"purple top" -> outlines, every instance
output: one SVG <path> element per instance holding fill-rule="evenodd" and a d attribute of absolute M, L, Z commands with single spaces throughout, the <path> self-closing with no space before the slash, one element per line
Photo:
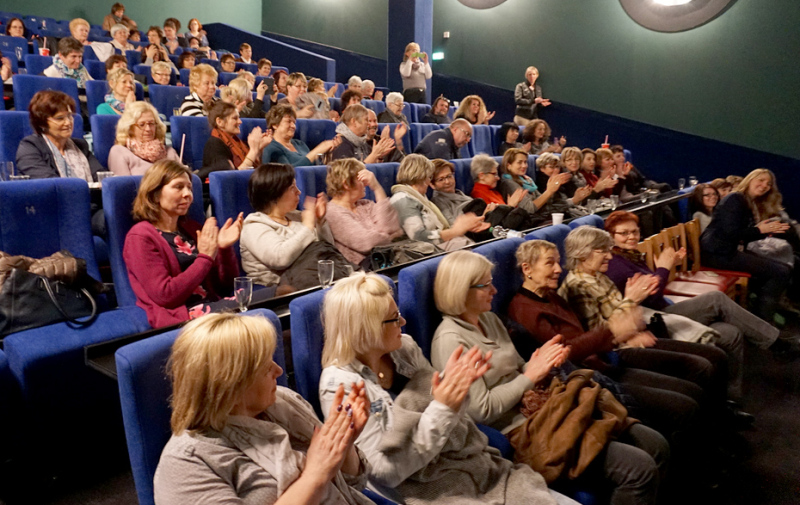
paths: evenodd
<path fill-rule="evenodd" d="M 654 272 L 643 262 L 635 262 L 628 258 L 620 255 L 620 250 L 615 247 L 612 252 L 614 253 L 613 257 L 610 261 L 606 275 L 614 282 L 620 292 L 624 294 L 626 281 L 638 272 L 644 275 L 656 275 L 660 280 L 658 292 L 650 296 L 640 304 L 655 310 L 662 310 L 671 304 L 664 297 L 664 291 L 668 282 L 669 270 L 663 268 L 659 268 Z"/>

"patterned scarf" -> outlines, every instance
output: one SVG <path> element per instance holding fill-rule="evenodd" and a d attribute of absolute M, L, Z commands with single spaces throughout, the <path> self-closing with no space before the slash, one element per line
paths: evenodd
<path fill-rule="evenodd" d="M 621 257 L 640 267 L 648 268 L 646 262 L 645 258 L 645 254 L 640 252 L 637 250 L 633 250 L 623 249 L 617 246 L 613 246 L 612 253 Z"/>
<path fill-rule="evenodd" d="M 84 65 L 81 63 L 77 69 L 69 69 L 61 58 L 59 53 L 53 57 L 53 64 L 56 68 L 64 77 L 76 80 L 79 88 L 85 88 L 85 83 L 87 80 L 88 72 Z"/>
<path fill-rule="evenodd" d="M 243 162 L 247 156 L 249 149 L 248 145 L 237 136 L 232 135 L 217 128 L 212 128 L 211 136 L 220 139 L 230 149 L 233 156 L 233 160 L 234 168 L 238 168 Z"/>
<path fill-rule="evenodd" d="M 123 114 L 125 110 L 125 102 L 118 99 L 112 93 L 108 93 L 110 94 L 105 95 L 104 100 L 106 104 L 107 104 L 119 114 Z"/>
<path fill-rule="evenodd" d="M 128 149 L 135 155 L 140 158 L 151 163 L 164 159 L 167 155 L 167 151 L 166 147 L 162 141 L 157 139 L 143 142 L 136 141 L 135 139 L 129 138 L 127 144 Z"/>

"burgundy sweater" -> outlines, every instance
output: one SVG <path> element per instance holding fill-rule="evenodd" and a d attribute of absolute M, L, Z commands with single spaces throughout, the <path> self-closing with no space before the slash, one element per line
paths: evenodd
<path fill-rule="evenodd" d="M 553 290 L 548 291 L 545 297 L 540 297 L 534 293 L 521 287 L 512 300 L 508 310 L 508 317 L 520 324 L 535 338 L 543 344 L 557 334 L 561 334 L 563 338 L 563 343 L 572 347 L 569 359 L 576 363 L 582 363 L 588 359 L 590 363 L 586 365 L 592 368 L 597 368 L 601 366 L 594 354 L 612 351 L 614 347 L 612 332 L 605 326 L 601 326 L 589 331 L 585 331 L 577 315 L 573 312 L 568 303 Z"/>
<path fill-rule="evenodd" d="M 215 259 L 201 253 L 190 267 L 182 272 L 177 257 L 167 242 L 150 222 L 142 221 L 133 226 L 126 236 L 123 254 L 132 288 L 137 297 L 137 305 L 146 311 L 149 323 L 154 329 L 183 322 L 189 319 L 188 309 L 184 304 L 201 283 L 208 293 L 208 301 L 218 300 L 232 291 L 234 277 L 239 275 L 238 261 L 232 248 L 220 249 Z M 187 219 L 181 219 L 179 225 L 190 237 L 196 237 L 202 225 Z"/>

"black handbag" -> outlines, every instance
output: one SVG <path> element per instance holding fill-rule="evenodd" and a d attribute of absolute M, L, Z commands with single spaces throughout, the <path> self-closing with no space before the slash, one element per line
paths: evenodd
<path fill-rule="evenodd" d="M 65 321 L 77 327 L 89 326 L 97 317 L 97 303 L 86 288 L 73 288 L 62 282 L 31 273 L 25 270 L 14 268 L 4 282 L 0 296 L 0 337 L 20 331 Z"/>

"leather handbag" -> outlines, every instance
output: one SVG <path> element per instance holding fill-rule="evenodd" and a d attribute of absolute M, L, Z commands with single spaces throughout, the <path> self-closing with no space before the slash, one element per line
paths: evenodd
<path fill-rule="evenodd" d="M 13 268 L 4 281 L 0 295 L 0 337 L 20 331 L 65 321 L 76 327 L 84 327 L 89 325 L 95 320 L 97 313 L 97 303 L 86 288 L 73 288 L 61 281 L 50 279 L 27 271 L 23 269 Z"/>

